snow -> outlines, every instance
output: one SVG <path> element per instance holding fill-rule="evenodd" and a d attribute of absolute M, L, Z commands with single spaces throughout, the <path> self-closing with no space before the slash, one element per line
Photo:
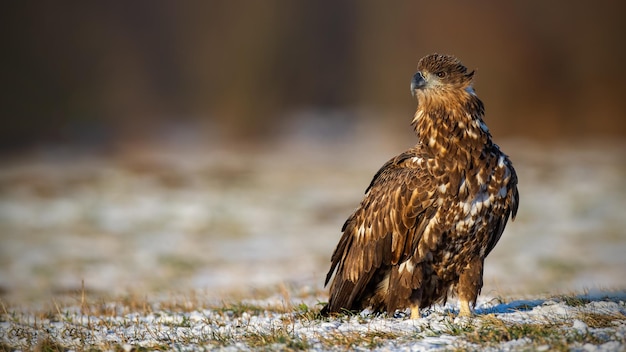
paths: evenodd
<path fill-rule="evenodd" d="M 222 348 L 228 350 L 252 350 L 262 337 L 268 342 L 264 347 L 280 349 L 290 342 L 303 342 L 308 350 L 343 350 L 348 347 L 358 350 L 399 351 L 436 351 L 454 348 L 505 351 L 534 349 L 539 350 L 552 350 L 554 343 L 560 343 L 561 335 L 570 336 L 569 347 L 577 351 L 618 351 L 624 349 L 626 340 L 626 293 L 606 293 L 601 300 L 591 301 L 592 295 L 584 296 L 589 302 L 583 305 L 569 305 L 563 300 L 553 299 L 513 302 L 493 305 L 493 298 L 482 299 L 478 302 L 477 313 L 473 318 L 456 318 L 449 314 L 455 310 L 454 305 L 436 306 L 426 312 L 422 318 L 411 320 L 403 312 L 394 317 L 366 314 L 318 319 L 308 318 L 296 309 L 281 310 L 275 308 L 277 300 L 284 306 L 297 306 L 296 302 L 286 302 L 276 297 L 247 303 L 267 309 L 245 311 L 231 310 L 201 309 L 184 312 L 167 310 L 157 307 L 150 313 L 129 313 L 121 315 L 97 315 L 81 314 L 80 309 L 69 307 L 65 312 L 42 318 L 29 314 L 3 316 L 0 320 L 0 338 L 7 344 L 16 348 L 28 348 L 47 338 L 70 348 L 83 348 L 88 345 L 108 349 L 118 346 L 128 349 L 135 346 L 173 350 L 192 350 Z M 559 332 L 546 344 L 535 344 L 533 335 L 510 340 L 495 341 L 480 345 L 470 341 L 460 332 L 465 328 L 468 334 L 478 334 L 480 327 L 496 319 L 507 323 L 542 324 L 559 327 Z M 590 312 L 603 312 L 615 318 L 610 327 L 591 327 L 579 319 Z M 272 341 L 277 336 L 282 336 L 284 342 Z M 511 307 L 528 307 L 517 310 Z M 313 304 L 313 298 L 307 298 Z"/>

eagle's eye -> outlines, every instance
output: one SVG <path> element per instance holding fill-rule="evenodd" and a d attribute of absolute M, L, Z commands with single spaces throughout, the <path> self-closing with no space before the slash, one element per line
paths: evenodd
<path fill-rule="evenodd" d="M 446 72 L 444 71 L 440 71 L 436 73 L 436 76 L 440 78 L 444 78 L 446 76 Z"/>

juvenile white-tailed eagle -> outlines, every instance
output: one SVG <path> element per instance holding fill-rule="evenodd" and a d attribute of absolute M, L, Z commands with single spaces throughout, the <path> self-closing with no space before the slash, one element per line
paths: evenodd
<path fill-rule="evenodd" d="M 493 142 L 489 131 L 483 120 L 484 106 L 472 87 L 473 71 L 469 73 L 459 60 L 452 56 L 433 54 L 420 59 L 409 89 L 419 102 L 412 123 L 418 138 L 417 145 L 385 163 L 374 176 L 360 205 L 342 227 L 343 234 L 331 258 L 331 265 L 325 283 L 335 274 L 330 290 L 329 302 L 322 310 L 322 314 L 368 309 L 392 313 L 398 309 L 411 308 L 411 318 L 419 318 L 419 309 L 446 302 L 448 295 L 458 295 L 460 303 L 459 315 L 470 315 L 482 286 L 484 260 L 499 240 L 510 216 L 514 219 L 518 208 L 517 176 L 510 160 Z"/>

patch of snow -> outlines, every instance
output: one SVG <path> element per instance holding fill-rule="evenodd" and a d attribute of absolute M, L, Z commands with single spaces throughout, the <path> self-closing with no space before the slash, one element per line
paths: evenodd
<path fill-rule="evenodd" d="M 379 315 L 360 315 L 321 319 L 302 318 L 294 312 L 278 313 L 271 309 L 280 299 L 274 298 L 253 301 L 256 306 L 267 306 L 268 310 L 257 313 L 245 311 L 237 314 L 209 309 L 195 310 L 188 312 L 173 312 L 157 308 L 149 314 L 132 313 L 101 316 L 81 314 L 77 307 L 69 307 L 55 316 L 26 313 L 9 316 L 5 313 L 0 320 L 0 336 L 7 345 L 20 349 L 27 349 L 37 344 L 39 340 L 48 337 L 63 346 L 74 348 L 107 344 L 119 344 L 125 351 L 138 346 L 147 348 L 165 346 L 170 349 L 190 350 L 220 348 L 228 350 L 248 350 L 251 336 L 263 336 L 271 342 L 273 334 L 283 334 L 286 338 L 302 341 L 318 351 L 348 348 L 340 342 L 354 336 L 379 335 L 374 340 L 373 350 L 384 351 L 435 351 L 462 348 L 502 351 L 535 349 L 539 351 L 552 350 L 551 344 L 534 345 L 533 335 L 508 341 L 493 341 L 481 346 L 469 343 L 458 330 L 479 328 L 484 317 L 501 320 L 507 324 L 518 323 L 559 325 L 564 335 L 580 336 L 571 342 L 570 349 L 576 351 L 617 351 L 625 347 L 626 318 L 618 315 L 624 308 L 624 302 L 617 303 L 614 296 L 604 301 L 594 301 L 578 306 L 569 306 L 562 302 L 546 301 L 550 304 L 538 304 L 526 311 L 514 311 L 507 308 L 492 309 L 489 313 L 480 314 L 466 321 L 451 318 L 446 307 L 436 306 L 420 319 L 396 318 Z M 577 317 L 589 311 L 596 311 L 600 306 L 605 314 L 614 314 L 616 320 L 613 328 L 592 328 Z M 349 347 L 359 350 L 373 349 L 360 344 L 359 339 L 355 338 L 356 344 Z M 270 344 L 264 347 L 283 349 L 287 346 Z M 502 305 L 507 307 L 524 305 L 512 302 Z M 556 335 L 553 342 L 562 343 L 562 339 Z M 487 311 L 490 307 L 480 307 L 481 311 Z M 338 341 L 336 346 L 327 341 Z M 291 306 L 297 306 L 298 302 L 291 302 Z M 519 315 L 523 315 L 525 320 L 519 320 Z M 310 296 L 311 303 L 316 298 Z"/>

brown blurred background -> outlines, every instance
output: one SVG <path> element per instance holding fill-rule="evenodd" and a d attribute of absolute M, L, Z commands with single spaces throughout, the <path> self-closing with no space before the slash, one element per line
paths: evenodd
<path fill-rule="evenodd" d="M 141 2 L 6 2 L 0 15 L 2 29 L 1 84 L 2 127 L 0 131 L 0 148 L 4 153 L 49 143 L 74 143 L 106 147 L 121 141 L 142 141 L 190 130 L 184 137 L 231 143 L 267 141 L 284 132 L 291 119 L 314 120 L 301 126 L 315 126 L 315 120 L 341 119 L 339 126 L 384 119 L 384 125 L 392 131 L 405 131 L 414 107 L 407 85 L 420 56 L 434 52 L 456 54 L 468 67 L 477 69 L 476 88 L 487 107 L 487 121 L 496 136 L 517 136 L 545 140 L 556 137 L 623 137 L 626 133 L 624 83 L 626 78 L 625 3 L 621 1 L 571 2 L 519 1 L 440 2 L 317 1 L 305 2 L 280 0 L 270 1 Z"/>

